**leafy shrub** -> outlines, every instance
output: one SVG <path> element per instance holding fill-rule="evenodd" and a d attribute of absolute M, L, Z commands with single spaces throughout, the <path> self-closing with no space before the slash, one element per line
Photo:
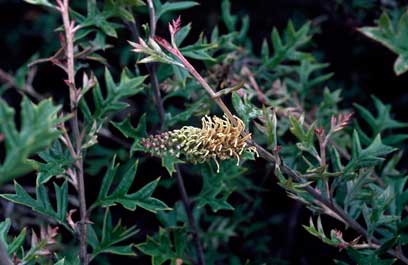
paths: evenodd
<path fill-rule="evenodd" d="M 255 49 L 248 37 L 250 19 L 233 14 L 229 0 L 222 0 L 222 26 L 213 28 L 208 37 L 202 33 L 195 42 L 187 42 L 192 26 L 174 15 L 199 4 L 192 1 L 162 2 L 158 0 L 107 0 L 103 4 L 93 0 L 70 6 L 68 0 L 25 0 L 61 17 L 62 25 L 56 29 L 60 36 L 60 46 L 51 57 L 40 59 L 35 56 L 14 75 L 1 72 L 7 84 L 1 90 L 4 95 L 11 86 L 23 93 L 20 108 L 0 99 L 0 139 L 5 154 L 0 166 L 0 184 L 6 187 L 6 183 L 19 177 L 11 191 L 0 194 L 2 200 L 30 208 L 30 212 L 15 213 L 0 223 L 0 259 L 3 264 L 108 264 L 104 257 L 121 256 L 148 256 L 153 264 L 285 264 L 285 260 L 271 254 L 268 247 L 273 240 L 266 231 L 283 220 L 271 215 L 258 223 L 251 220 L 269 203 L 262 196 L 267 186 L 254 177 L 261 173 L 284 189 L 289 197 L 306 206 L 313 214 L 304 229 L 328 245 L 348 253 L 335 258 L 336 264 L 377 264 L 408 263 L 404 253 L 408 239 L 407 177 L 398 165 L 403 153 L 397 150 L 408 137 L 404 131 L 408 124 L 394 119 L 389 105 L 372 96 L 375 112 L 359 104 L 354 104 L 354 110 L 342 108 L 341 90 L 332 90 L 326 86 L 333 74 L 327 71 L 328 64 L 318 60 L 312 44 L 316 27 L 309 22 L 299 27 L 290 21 L 282 32 L 273 28 L 270 39 L 265 39 L 260 50 Z M 407 71 L 406 39 L 407 13 L 401 14 L 397 24 L 384 12 L 375 27 L 365 27 L 358 29 L 365 35 L 385 45 L 399 55 L 393 70 L 399 75 Z M 32 70 L 51 63 L 66 73 L 64 100 L 47 98 L 32 87 Z M 37 224 L 30 233 L 18 223 L 18 217 L 34 214 L 41 222 L 39 234 Z M 252 259 L 244 260 L 230 249 L 234 237 L 242 238 L 242 249 L 249 249 Z M 121 70 L 110 67 L 109 49 L 126 65 Z M 144 220 L 128 227 L 126 218 L 122 221 L 118 210 Z M 35 188 L 18 183 L 35 176 Z M 199 188 L 195 193 L 186 189 L 191 178 Z M 123 32 L 131 32 L 132 39 L 127 42 L 121 38 Z M 179 191 L 180 199 L 172 199 L 174 189 Z M 163 27 L 170 19 L 167 36 Z M 158 160 L 166 171 L 156 168 Z M 154 176 L 159 171 L 163 178 Z M 150 178 L 144 182 L 145 173 Z"/>

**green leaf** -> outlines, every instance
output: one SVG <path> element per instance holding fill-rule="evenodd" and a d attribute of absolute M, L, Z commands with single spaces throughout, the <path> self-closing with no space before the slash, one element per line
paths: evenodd
<path fill-rule="evenodd" d="M 59 141 L 57 139 L 51 146 L 50 148 L 45 151 L 39 153 L 38 155 L 41 159 L 45 161 L 45 163 L 38 162 L 33 160 L 34 166 L 38 171 L 37 180 L 37 185 L 44 184 L 49 181 L 52 177 L 64 174 L 66 170 L 75 162 L 72 156 L 67 148 L 63 149 Z"/>
<path fill-rule="evenodd" d="M 144 5 L 142 1 L 140 0 L 135 1 L 119 0 L 108 0 L 107 2 L 106 0 L 104 7 L 104 11 L 110 15 L 118 17 L 125 21 L 135 22 L 134 21 L 134 17 L 131 11 L 132 7 L 136 7 Z"/>
<path fill-rule="evenodd" d="M 151 256 L 151 265 L 161 265 L 167 261 L 171 261 L 171 264 L 175 264 L 176 260 L 179 259 L 186 260 L 185 256 L 185 252 L 187 244 L 187 235 L 185 227 L 175 227 L 177 228 L 166 229 L 160 228 L 158 234 L 154 237 L 147 236 L 146 242 L 136 245 L 139 250 L 145 254 Z"/>
<path fill-rule="evenodd" d="M 164 211 L 158 212 L 156 216 L 157 218 L 164 227 L 168 228 L 172 228 L 177 227 L 177 224 L 181 222 L 182 223 L 186 223 L 188 222 L 188 218 L 183 205 L 181 201 L 177 201 L 174 205 L 172 211 Z M 198 208 L 194 208 L 193 211 L 193 215 L 195 215 L 194 209 L 196 212 Z"/>
<path fill-rule="evenodd" d="M 249 122 L 257 117 L 262 115 L 262 111 L 251 103 L 249 101 L 247 98 L 241 99 L 241 98 L 236 92 L 232 92 L 232 100 L 233 106 L 240 119 L 241 117 L 247 129 L 249 125 Z"/>
<path fill-rule="evenodd" d="M 320 216 L 318 216 L 317 223 L 317 228 L 315 225 L 312 218 L 310 218 L 309 222 L 309 226 L 303 225 L 303 226 L 307 232 L 323 241 L 325 243 L 332 246 L 338 246 L 341 241 L 338 239 L 334 230 L 331 230 L 330 237 L 326 236 L 325 232 L 324 232 Z"/>
<path fill-rule="evenodd" d="M 156 9 L 156 20 L 158 21 L 161 16 L 166 13 L 176 11 L 188 9 L 193 7 L 197 5 L 199 5 L 199 3 L 192 1 L 178 1 L 176 2 L 167 2 L 164 4 L 157 5 L 157 3 L 155 7 Z M 155 3 L 156 3 L 160 1 L 155 1 Z"/>
<path fill-rule="evenodd" d="M 135 226 L 128 228 L 122 226 L 120 220 L 113 228 L 112 222 L 112 218 L 110 213 L 109 208 L 106 208 L 102 226 L 101 234 L 99 239 L 95 236 L 94 243 L 92 247 L 93 249 L 91 256 L 92 256 L 92 259 L 99 255 L 103 253 L 128 256 L 135 256 L 136 254 L 133 249 L 133 244 L 121 245 L 116 245 L 134 236 L 139 232 Z"/>
<path fill-rule="evenodd" d="M 203 179 L 203 186 L 200 192 L 197 196 L 197 207 L 203 207 L 209 205 L 214 213 L 220 210 L 234 210 L 233 206 L 227 202 L 229 196 L 231 195 L 232 191 L 226 184 L 222 176 L 221 176 L 215 172 L 208 165 L 201 171 Z M 221 171 L 223 173 L 227 172 Z"/>
<path fill-rule="evenodd" d="M 247 34 L 249 30 L 250 24 L 250 19 L 248 15 L 245 15 L 242 20 L 242 24 L 241 28 L 239 32 L 238 39 L 241 42 L 245 42 L 243 41 L 248 40 L 248 38 Z"/>
<path fill-rule="evenodd" d="M 355 263 L 355 264 L 364 265 L 389 265 L 394 264 L 395 260 L 396 259 L 381 259 L 375 254 L 374 250 L 366 250 L 368 251 L 360 250 L 356 250 L 352 248 L 347 248 L 347 253 L 350 257 Z"/>
<path fill-rule="evenodd" d="M 134 128 L 131 124 L 129 117 L 121 122 L 117 123 L 111 122 L 118 129 L 119 129 L 124 136 L 128 138 L 132 138 L 134 141 L 131 148 L 131 154 L 135 151 L 144 151 L 145 149 L 140 142 L 141 139 L 147 136 L 146 127 L 146 114 L 143 114 L 139 121 L 137 128 Z M 169 154 L 167 154 L 161 158 L 162 160 L 162 166 L 166 168 L 171 176 L 175 171 L 175 163 L 182 163 L 183 161 Z M 183 119 L 192 114 L 192 113 L 179 114 L 182 115 L 176 119 Z"/>
<path fill-rule="evenodd" d="M 103 179 L 100 191 L 97 199 L 91 207 L 92 209 L 98 206 L 108 207 L 120 204 L 125 208 L 132 211 L 138 206 L 154 213 L 164 210 L 169 210 L 171 209 L 163 202 L 155 198 L 151 197 L 160 179 L 159 178 L 147 184 L 136 192 L 132 193 L 128 193 L 131 186 L 134 180 L 137 169 L 138 162 L 131 164 L 127 169 L 118 184 L 112 192 L 109 192 L 116 174 L 118 166 L 115 163 L 115 159 L 113 159 L 112 163 L 108 169 Z"/>
<path fill-rule="evenodd" d="M 116 112 L 122 110 L 129 105 L 125 103 L 122 100 L 139 93 L 143 90 L 142 84 L 146 77 L 144 76 L 134 77 L 130 77 L 129 71 L 125 69 L 122 71 L 119 84 L 115 83 L 108 69 L 106 67 L 105 70 L 106 97 L 104 97 L 100 86 L 98 82 L 93 90 L 93 102 L 95 105 L 95 109 L 92 114 L 86 102 L 83 98 L 80 103 L 81 110 L 86 118 L 88 125 L 93 125 L 95 121 L 99 128 L 109 113 Z"/>
<path fill-rule="evenodd" d="M 266 136 L 267 140 L 268 147 L 271 151 L 272 150 L 277 146 L 277 136 L 278 138 L 277 131 L 277 120 L 276 113 L 272 111 L 271 111 L 265 107 L 263 107 L 262 112 L 263 110 L 263 115 L 262 117 L 263 123 L 262 125 L 257 123 L 255 123 L 256 127 Z"/>
<path fill-rule="evenodd" d="M 381 136 L 377 135 L 373 142 L 366 148 L 362 150 L 359 140 L 358 133 L 354 131 L 353 138 L 353 155 L 347 166 L 345 167 L 345 171 L 356 170 L 359 168 L 374 166 L 380 162 L 384 161 L 384 156 L 396 150 L 397 149 L 383 144 L 381 140 Z"/>
<path fill-rule="evenodd" d="M 144 147 L 140 144 L 140 140 L 145 137 L 147 136 L 146 125 L 146 113 L 144 113 L 140 118 L 138 124 L 136 128 L 133 127 L 130 120 L 130 116 L 120 122 L 111 122 L 113 126 L 117 128 L 126 138 L 132 138 L 134 141 L 131 147 L 131 153 L 135 152 L 136 151 L 143 151 Z"/>
<path fill-rule="evenodd" d="M 236 40 L 240 43 L 244 43 L 249 41 L 248 40 L 247 34 L 249 30 L 249 26 L 250 20 L 248 15 L 243 16 L 241 20 L 241 27 L 239 30 L 237 26 L 238 20 L 238 16 L 231 13 L 231 4 L 229 0 L 223 0 L 221 7 L 221 11 L 222 19 L 227 28 L 228 32 L 232 33 L 236 36 Z"/>
<path fill-rule="evenodd" d="M 388 250 L 394 247 L 398 242 L 398 237 L 394 237 L 389 239 L 381 245 L 381 246 L 377 251 L 377 253 L 381 255 L 381 254 L 385 254 L 387 251 Z"/>
<path fill-rule="evenodd" d="M 0 197 L 15 203 L 19 204 L 24 205 L 41 214 L 52 218 L 70 231 L 72 231 L 66 220 L 66 216 L 68 205 L 68 184 L 66 180 L 60 187 L 54 182 L 54 188 L 55 192 L 57 209 L 55 210 L 50 201 L 49 195 L 47 190 L 45 186 L 40 184 L 36 188 L 36 199 L 32 198 L 24 189 L 24 188 L 15 181 L 15 194 L 0 194 Z"/>
<path fill-rule="evenodd" d="M 6 150 L 6 156 L 2 165 L 0 165 L 0 183 L 22 175 L 32 170 L 32 164 L 28 162 L 28 157 L 50 146 L 53 141 L 59 137 L 60 133 L 57 128 L 57 124 L 65 120 L 62 118 L 58 118 L 58 113 L 61 108 L 60 106 L 54 106 L 50 99 L 41 101 L 38 105 L 31 102 L 28 98 L 24 97 L 21 106 L 21 110 L 20 117 L 21 123 L 18 130 L 14 121 L 15 112 L 4 100 L 0 99 L 0 134 L 4 135 Z"/>
<path fill-rule="evenodd" d="M 205 39 L 201 35 L 199 39 L 196 43 L 180 48 L 181 53 L 185 56 L 194 59 L 202 61 L 210 61 L 214 62 L 216 61 L 208 52 L 208 51 L 217 47 L 217 44 L 209 43 L 205 43 Z"/>
<path fill-rule="evenodd" d="M 180 122 L 184 122 L 188 120 L 196 113 L 200 111 L 208 100 L 205 96 L 192 104 L 186 106 L 186 108 L 184 111 L 180 111 L 175 115 L 171 115 L 171 113 L 170 112 L 166 113 L 166 125 L 170 127 L 171 127 Z"/>
<path fill-rule="evenodd" d="M 175 37 L 175 42 L 178 47 L 179 47 L 188 35 L 190 33 L 191 27 L 191 23 L 188 23 L 188 24 L 182 27 L 181 28 L 176 34 Z"/>
<path fill-rule="evenodd" d="M 370 126 L 372 138 L 385 131 L 390 130 L 404 128 L 408 128 L 408 123 L 400 122 L 392 118 L 391 113 L 391 105 L 385 104 L 376 97 L 372 96 L 377 115 L 375 116 L 366 108 L 358 104 L 354 104 L 354 106 L 357 110 L 360 115 L 366 123 Z M 401 142 L 407 138 L 406 135 L 394 133 L 387 141 L 383 140 L 387 144 L 393 143 L 397 144 Z"/>
<path fill-rule="evenodd" d="M 380 43 L 398 55 L 398 57 L 394 65 L 394 72 L 398 75 L 405 73 L 408 69 L 408 13 L 406 10 L 401 16 L 397 24 L 398 25 L 394 25 L 389 16 L 385 11 L 378 20 L 375 27 L 365 27 L 359 28 L 359 31 L 369 38 L 370 38 Z"/>
<path fill-rule="evenodd" d="M 290 20 L 285 31 L 286 34 L 282 34 L 287 37 L 282 39 L 276 28 L 273 29 L 271 37 L 274 52 L 273 56 L 266 61 L 263 65 L 268 69 L 275 69 L 277 66 L 285 61 L 300 61 L 303 59 L 311 60 L 313 58 L 310 54 L 303 52 L 299 51 L 299 49 L 305 46 L 309 42 L 311 38 L 310 27 L 310 23 L 305 24 L 298 30 L 295 29 L 292 22 Z"/>
<path fill-rule="evenodd" d="M 0 240 L 1 242 L 6 248 L 9 256 L 12 257 L 14 253 L 23 246 L 25 240 L 26 234 L 26 228 L 22 229 L 17 237 L 13 238 L 13 240 L 9 241 L 8 238 L 8 233 L 11 226 L 11 220 L 8 218 L 1 222 L 0 223 Z"/>
<path fill-rule="evenodd" d="M 309 144 L 313 144 L 313 140 L 314 134 L 312 127 L 314 126 L 311 126 L 306 132 L 303 127 L 304 127 L 303 122 L 304 124 L 304 116 L 302 115 L 298 120 L 295 116 L 290 116 L 289 119 L 291 125 L 290 130 L 293 135 L 301 142 L 303 142 Z"/>
<path fill-rule="evenodd" d="M 184 162 L 173 155 L 169 154 L 166 154 L 161 158 L 162 162 L 162 166 L 168 171 L 169 175 L 171 175 L 175 172 L 176 172 L 175 168 L 175 164 L 178 163 L 182 163 Z"/>
<path fill-rule="evenodd" d="M 292 66 L 290 71 L 294 74 L 290 74 L 288 78 L 285 78 L 285 82 L 289 88 L 295 89 L 300 95 L 303 98 L 307 96 L 312 88 L 325 82 L 330 79 L 334 75 L 331 73 L 323 74 L 321 70 L 327 68 L 330 64 L 321 63 L 317 63 L 312 61 L 308 58 L 302 58 L 299 66 Z"/>
<path fill-rule="evenodd" d="M 237 16 L 232 15 L 231 12 L 231 4 L 229 0 L 223 0 L 221 9 L 222 11 L 222 18 L 229 32 L 232 32 L 236 30 L 236 24 L 238 19 Z"/>
<path fill-rule="evenodd" d="M 268 42 L 265 38 L 262 43 L 261 50 L 261 57 L 263 61 L 264 64 L 268 59 L 270 55 L 269 47 Z"/>
<path fill-rule="evenodd" d="M 102 11 L 100 11 L 95 3 L 96 2 L 88 2 L 88 7 L 87 5 L 88 12 L 86 17 L 85 17 L 78 13 L 72 12 L 80 27 L 81 27 L 81 31 L 87 31 L 87 34 L 84 34 L 80 37 L 85 37 L 86 35 L 96 31 L 96 35 L 100 34 L 104 34 L 104 38 L 106 36 L 117 38 L 117 34 L 116 29 L 120 28 L 120 24 L 109 21 L 112 17 L 118 16 L 122 17 L 130 21 L 130 14 L 124 14 L 120 4 L 113 5 L 118 8 L 112 8 L 112 5 L 108 4 L 104 6 L 106 8 Z M 106 48 L 105 45 L 100 48 Z"/>
<path fill-rule="evenodd" d="M 303 115 L 298 119 L 293 116 L 289 116 L 290 127 L 290 131 L 299 141 L 296 145 L 298 149 L 302 151 L 307 152 L 317 159 L 318 155 L 317 151 L 314 146 L 314 138 L 315 132 L 314 134 L 315 123 L 311 124 L 307 130 L 305 131 L 303 127 L 304 127 L 303 122 L 304 124 L 304 115 Z"/>

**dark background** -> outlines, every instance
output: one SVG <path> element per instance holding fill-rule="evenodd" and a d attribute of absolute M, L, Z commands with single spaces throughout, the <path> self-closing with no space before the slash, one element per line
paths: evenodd
<path fill-rule="evenodd" d="M 396 56 L 382 46 L 366 38 L 356 31 L 356 27 L 371 25 L 381 13 L 380 1 L 370 1 L 374 5 L 368 9 L 351 9 L 344 6 L 337 6 L 336 1 L 322 0 L 232 0 L 233 13 L 250 16 L 250 26 L 249 35 L 256 50 L 259 50 L 263 39 L 269 38 L 273 27 L 280 29 L 286 26 L 288 19 L 293 18 L 295 22 L 311 19 L 322 21 L 320 25 L 321 31 L 314 38 L 314 44 L 321 53 L 322 61 L 330 63 L 329 70 L 335 74 L 333 80 L 329 85 L 332 89 L 343 88 L 343 106 L 349 108 L 355 101 L 372 109 L 370 95 L 374 94 L 384 102 L 392 105 L 393 112 L 398 120 L 408 121 L 406 114 L 408 109 L 408 93 L 406 87 L 408 83 L 408 73 L 398 77 L 393 73 L 393 66 Z M 48 56 L 58 48 L 57 35 L 53 30 L 60 24 L 58 16 L 49 16 L 45 19 L 39 20 L 42 15 L 49 14 L 47 10 L 30 5 L 17 0 L 0 0 L 0 68 L 8 72 L 13 72 L 30 58 L 35 52 L 40 51 L 41 56 Z M 318 240 L 307 234 L 300 224 L 308 222 L 310 212 L 287 198 L 283 190 L 273 182 L 264 184 L 270 188 L 266 195 L 265 212 L 259 213 L 259 218 L 282 214 L 285 221 L 281 225 L 269 228 L 274 244 L 270 246 L 271 256 L 278 256 L 286 258 L 293 264 L 331 264 L 333 256 L 345 256 L 336 249 L 325 246 Z M 193 28 L 193 38 L 201 31 L 209 33 L 214 26 L 221 23 L 220 12 L 221 1 L 206 0 L 198 7 L 182 12 L 183 22 L 191 21 Z M 41 92 L 48 92 L 58 97 L 62 95 L 64 74 L 58 69 L 50 65 L 42 65 L 33 86 Z M 11 92 L 4 95 L 10 101 L 18 101 L 17 96 Z M 87 183 L 87 190 L 92 193 L 98 190 L 93 183 Z M 108 60 L 114 64 L 118 62 L 113 54 L 108 54 Z M 234 242 L 232 247 L 241 252 L 238 242 Z M 158 32 L 165 30 L 164 25 L 158 25 Z M 187 181 L 187 186 L 195 186 Z M 401 166 L 406 168 L 406 162 Z M 298 221 L 292 220 L 298 216 Z"/>

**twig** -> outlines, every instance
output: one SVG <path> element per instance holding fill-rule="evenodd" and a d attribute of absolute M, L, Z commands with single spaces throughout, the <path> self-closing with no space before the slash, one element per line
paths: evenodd
<path fill-rule="evenodd" d="M 327 142 L 330 138 L 328 134 L 327 136 L 323 127 L 320 128 L 315 128 L 314 131 L 318 139 L 320 152 L 319 150 L 319 152 L 320 156 L 317 157 L 319 161 L 321 169 L 322 168 L 327 168 L 326 161 L 326 152 Z M 322 180 L 324 184 L 326 195 L 331 201 L 331 195 L 328 177 L 324 176 L 322 176 Z"/>
<path fill-rule="evenodd" d="M 10 260 L 6 249 L 3 243 L 2 242 L 1 240 L 0 242 L 0 265 L 12 265 L 12 264 L 11 260 Z"/>
<path fill-rule="evenodd" d="M 80 206 L 80 232 L 79 236 L 80 246 L 80 265 L 88 265 L 87 242 L 87 215 L 84 178 L 82 150 L 82 138 L 79 127 L 77 107 L 78 109 L 78 102 L 80 91 L 76 89 L 75 80 L 75 74 L 74 61 L 75 57 L 74 52 L 74 35 L 78 27 L 75 27 L 74 21 L 70 21 L 69 12 L 69 0 L 57 0 L 58 8 L 62 15 L 65 32 L 65 38 L 66 47 L 65 52 L 67 60 L 67 67 L 68 83 L 70 94 L 70 106 L 73 117 L 70 121 L 73 134 L 76 157 L 75 168 L 78 184 L 78 194 Z"/>
<path fill-rule="evenodd" d="M 220 97 L 216 97 L 216 93 L 205 80 L 181 53 L 172 41 L 172 45 L 162 38 L 156 38 L 156 41 L 169 52 L 175 56 L 181 61 L 185 68 L 200 84 L 207 92 L 209 95 L 228 117 L 233 124 L 237 123 L 231 112 Z M 377 244 L 382 244 L 376 237 L 369 238 L 367 230 L 362 227 L 357 221 L 352 218 L 341 208 L 334 202 L 324 197 L 313 188 L 310 186 L 305 186 L 304 189 L 315 199 L 324 205 L 336 215 L 337 215 L 349 226 L 361 235 Z M 256 147 L 260 156 L 266 160 L 276 164 L 277 160 L 275 156 L 256 143 L 251 141 L 250 144 Z M 282 163 L 278 163 L 278 164 L 282 171 L 298 183 L 303 183 L 303 180 L 299 174 L 294 170 Z M 387 253 L 399 259 L 406 264 L 408 264 L 408 259 L 400 252 L 393 250 L 388 250 Z M 174 30 L 179 22 L 175 21 L 170 26 L 170 32 L 173 38 L 176 30 Z"/>
<path fill-rule="evenodd" d="M 6 72 L 4 70 L 0 69 L 0 80 L 1 80 L 11 86 L 28 94 L 34 98 L 38 101 L 42 100 L 43 96 L 38 93 L 34 90 L 32 86 L 32 82 L 35 76 L 37 69 L 33 68 L 29 71 L 26 82 L 23 86 L 18 85 L 18 84 L 14 77 Z"/>
<path fill-rule="evenodd" d="M 171 44 L 166 40 L 160 37 L 154 39 L 156 42 L 179 60 L 183 68 L 187 70 L 207 92 L 212 100 L 221 108 L 234 126 L 237 122 L 231 112 L 219 96 L 218 98 L 214 91 L 206 81 L 196 70 L 183 55 L 178 48 L 175 41 L 175 34 L 180 28 L 180 17 L 176 20 L 173 20 L 169 25 L 169 29 L 171 37 Z M 311 186 L 307 185 L 304 185 L 304 190 L 312 196 L 322 207 L 325 211 L 325 213 L 336 218 L 343 222 L 371 242 L 378 244 L 382 244 L 376 237 L 369 237 L 367 230 L 363 227 L 334 202 L 323 196 Z M 266 160 L 271 162 L 285 174 L 289 176 L 294 181 L 301 184 L 304 184 L 304 180 L 301 175 L 301 174 L 287 166 L 283 163 L 279 157 L 278 152 L 274 155 L 256 143 L 251 140 L 248 140 L 247 144 L 256 147 L 259 155 Z M 392 250 L 393 249 L 387 251 L 387 253 L 399 259 L 406 264 L 408 264 L 408 259 L 400 251 Z M 146 44 L 140 43 L 134 46 L 136 52 L 144 52 L 143 49 Z M 245 137 L 248 132 L 242 132 L 242 136 Z"/>
<path fill-rule="evenodd" d="M 151 80 L 151 84 L 153 89 L 154 97 L 157 109 L 159 113 L 160 121 L 160 127 L 162 128 L 164 124 L 165 118 L 165 111 L 163 105 L 163 101 L 161 96 L 159 84 L 157 74 L 157 64 L 155 63 L 151 63 L 147 65 L 147 66 L 149 73 L 150 78 Z M 147 0 L 148 10 L 149 8 L 150 26 L 150 37 L 153 38 L 155 37 L 156 27 L 156 23 L 157 23 L 154 6 L 152 0 Z"/>
<path fill-rule="evenodd" d="M 310 186 L 305 186 L 304 189 L 316 200 L 332 211 L 342 219 L 346 225 L 350 226 L 350 227 L 368 240 L 371 240 L 373 243 L 381 245 L 381 242 L 377 238 L 373 237 L 370 238 L 366 229 L 361 226 L 357 221 L 352 218 L 341 208 L 334 202 L 323 196 L 313 188 Z M 292 178 L 295 182 L 299 183 L 303 183 L 301 176 L 294 170 L 283 163 L 280 166 L 282 172 L 286 174 Z M 269 161 L 275 164 L 276 160 L 275 157 L 270 153 L 262 147 L 255 143 L 254 144 L 258 150 L 260 156 Z M 404 264 L 408 264 L 408 258 L 405 257 L 403 253 L 391 249 L 386 252 L 394 257 L 400 259 Z"/>
<path fill-rule="evenodd" d="M 252 72 L 245 64 L 242 68 L 241 73 L 247 76 L 252 86 L 255 90 L 257 95 L 258 100 L 263 104 L 267 104 L 267 100 L 266 97 L 262 91 L 257 83 L 253 73 Z"/>
<path fill-rule="evenodd" d="M 203 249 L 198 231 L 196 225 L 195 219 L 193 214 L 192 211 L 191 203 L 188 197 L 185 187 L 182 175 L 178 164 L 175 165 L 176 171 L 176 177 L 178 188 L 180 192 L 182 198 L 182 202 L 186 212 L 191 230 L 193 235 L 193 239 L 196 246 L 196 247 L 198 258 L 197 264 L 200 265 L 205 265 L 205 261 Z"/>
<path fill-rule="evenodd" d="M 63 48 L 61 48 L 53 55 L 49 57 L 45 58 L 41 58 L 33 61 L 29 64 L 28 63 L 28 67 L 32 67 L 38 64 L 44 63 L 47 62 L 52 62 L 59 59 L 63 54 L 64 50 L 64 46 Z"/>

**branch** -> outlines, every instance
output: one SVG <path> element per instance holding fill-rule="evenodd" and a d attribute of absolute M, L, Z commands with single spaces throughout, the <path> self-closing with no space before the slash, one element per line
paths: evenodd
<path fill-rule="evenodd" d="M 78 185 L 78 194 L 80 206 L 80 232 L 79 236 L 80 246 L 80 265 L 88 265 L 87 242 L 87 215 L 84 176 L 82 150 L 82 138 L 79 127 L 78 116 L 78 112 L 77 112 L 80 93 L 80 89 L 76 89 L 75 78 L 75 68 L 74 61 L 75 57 L 74 52 L 74 39 L 75 31 L 79 28 L 75 26 L 74 21 L 70 21 L 69 12 L 69 0 L 58 0 L 58 9 L 61 13 L 65 31 L 65 41 L 66 45 L 65 50 L 67 61 L 66 71 L 68 76 L 67 84 L 70 92 L 70 106 L 73 117 L 70 121 L 73 134 L 75 149 L 75 169 Z"/>
<path fill-rule="evenodd" d="M 310 186 L 305 186 L 304 189 L 316 200 L 332 211 L 341 218 L 346 225 L 349 226 L 358 233 L 363 236 L 368 240 L 371 240 L 373 243 L 381 245 L 381 243 L 376 237 L 369 238 L 367 230 L 363 227 L 355 220 L 348 215 L 345 211 L 334 202 L 323 196 L 313 188 Z M 300 175 L 294 170 L 283 163 L 280 165 L 280 169 L 297 183 L 302 183 L 304 182 Z M 255 143 L 253 144 L 256 146 L 260 156 L 266 160 L 276 164 L 276 158 L 270 153 L 262 147 Z M 408 259 L 401 252 L 394 250 L 388 250 L 387 253 L 394 257 L 400 259 L 404 264 L 408 264 Z"/>
<path fill-rule="evenodd" d="M 231 121 L 231 123 L 235 125 L 236 121 L 231 112 L 220 97 L 216 97 L 216 93 L 214 91 L 206 81 L 182 54 L 173 41 L 174 36 L 178 28 L 180 22 L 176 20 L 172 22 L 169 27 L 170 29 L 170 34 L 172 38 L 172 45 L 164 39 L 157 37 L 155 39 L 161 46 L 176 57 L 183 64 L 185 68 L 207 92 L 212 100 L 221 108 Z M 348 215 L 345 211 L 334 202 L 323 196 L 310 186 L 305 186 L 304 189 L 316 200 L 332 211 L 334 215 L 340 217 L 338 219 L 343 220 L 345 224 L 349 226 L 361 235 L 376 244 L 382 244 L 376 237 L 369 238 L 367 230 L 363 227 L 355 220 Z M 298 172 L 292 169 L 283 163 L 281 163 L 279 157 L 272 154 L 256 143 L 251 140 L 251 141 L 247 143 L 256 147 L 260 156 L 266 160 L 278 165 L 280 169 L 297 183 L 305 183 Z M 392 250 L 388 250 L 387 253 L 403 262 L 403 263 L 408 264 L 408 259 L 400 251 Z"/>
<path fill-rule="evenodd" d="M 178 164 L 175 165 L 176 171 L 176 177 L 178 188 L 180 192 L 182 198 L 182 202 L 186 212 L 191 230 L 193 235 L 193 239 L 196 246 L 196 247 L 198 258 L 197 264 L 200 265 L 205 265 L 205 261 L 203 249 L 198 231 L 196 225 L 195 219 L 193 215 L 192 210 L 191 203 L 188 197 L 185 187 L 182 175 Z"/>
<path fill-rule="evenodd" d="M 33 68 L 29 71 L 27 81 L 23 86 L 19 86 L 17 82 L 13 76 L 4 71 L 4 70 L 0 69 L 0 80 L 4 82 L 10 86 L 22 91 L 28 94 L 34 98 L 38 101 L 42 100 L 44 97 L 35 91 L 32 86 L 32 82 L 37 71 L 37 69 Z"/>

